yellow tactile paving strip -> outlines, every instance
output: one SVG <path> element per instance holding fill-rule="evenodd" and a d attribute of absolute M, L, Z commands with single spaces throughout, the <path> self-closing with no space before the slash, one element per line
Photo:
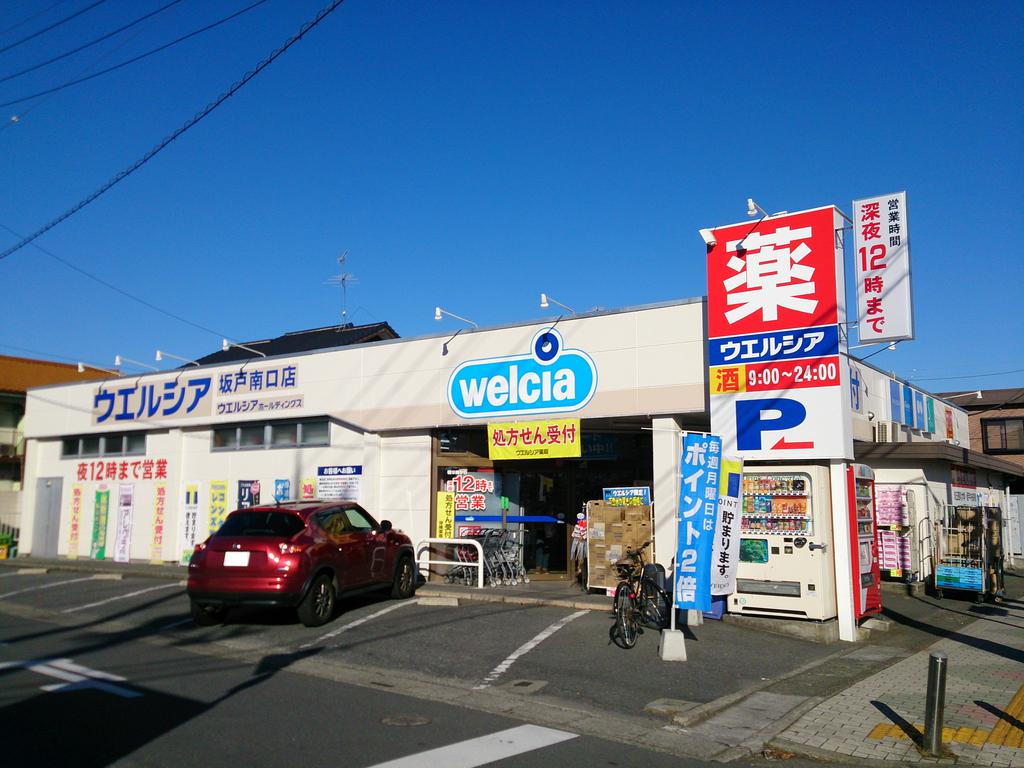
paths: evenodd
<path fill-rule="evenodd" d="M 980 747 L 987 745 L 1021 748 L 1024 737 L 1024 731 L 1011 721 L 1024 721 L 1024 685 L 1022 685 L 1004 711 L 1009 718 L 1001 718 L 994 728 L 990 729 L 961 727 L 957 728 L 943 727 L 942 742 L 956 742 Z M 868 738 L 876 740 L 888 737 L 902 739 L 911 738 L 903 729 L 891 722 L 877 724 L 868 734 Z M 914 723 L 913 727 L 919 736 L 923 734 L 924 725 Z"/>

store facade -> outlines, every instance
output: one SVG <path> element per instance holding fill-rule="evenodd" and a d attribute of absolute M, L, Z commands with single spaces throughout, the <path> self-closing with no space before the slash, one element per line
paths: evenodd
<path fill-rule="evenodd" d="M 483 512 L 496 505 L 543 521 L 549 570 L 565 568 L 566 530 L 584 501 L 609 485 L 647 484 L 655 501 L 655 548 L 666 566 L 672 556 L 680 428 L 707 429 L 704 303 L 698 299 L 436 336 L 378 342 L 335 349 L 30 390 L 26 405 L 26 517 L 22 553 L 45 557 L 112 557 L 117 560 L 180 561 L 234 508 L 281 498 L 355 498 L 379 519 L 389 519 L 418 542 L 435 534 L 435 493 L 454 478 L 475 473 Z M 557 417 L 579 419 L 584 451 L 577 459 L 490 460 L 483 447 L 487 424 Z"/>

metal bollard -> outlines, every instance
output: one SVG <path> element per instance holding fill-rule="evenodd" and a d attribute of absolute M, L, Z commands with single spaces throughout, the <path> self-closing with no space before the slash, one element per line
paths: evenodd
<path fill-rule="evenodd" d="M 944 704 L 948 656 L 945 652 L 935 651 L 930 653 L 927 684 L 926 705 L 923 748 L 926 753 L 939 757 L 942 753 L 942 738 L 944 715 Z"/>

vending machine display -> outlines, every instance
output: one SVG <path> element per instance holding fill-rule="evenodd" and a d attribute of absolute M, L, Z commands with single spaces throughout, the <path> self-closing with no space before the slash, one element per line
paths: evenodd
<path fill-rule="evenodd" d="M 855 614 L 858 618 L 879 613 L 882 607 L 878 550 L 875 523 L 875 491 L 873 470 L 866 465 L 852 464 L 847 467 L 850 510 L 850 527 L 852 542 L 851 565 L 853 584 Z"/>
<path fill-rule="evenodd" d="M 766 532 L 805 535 L 810 535 L 812 528 L 809 503 L 810 479 L 805 475 L 779 475 L 745 476 L 743 483 L 743 512 L 740 533 L 762 534 Z"/>
<path fill-rule="evenodd" d="M 744 467 L 740 553 L 736 592 L 729 597 L 728 608 L 730 612 L 754 615 L 826 620 L 836 616 L 834 569 L 829 551 L 831 544 L 829 469 L 825 466 L 813 465 L 760 467 Z"/>

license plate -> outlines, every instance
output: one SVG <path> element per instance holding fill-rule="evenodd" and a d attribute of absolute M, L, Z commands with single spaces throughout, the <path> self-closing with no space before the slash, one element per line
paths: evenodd
<path fill-rule="evenodd" d="M 249 563 L 249 552 L 239 552 L 231 551 L 224 553 L 224 566 L 229 567 L 246 567 Z"/>

